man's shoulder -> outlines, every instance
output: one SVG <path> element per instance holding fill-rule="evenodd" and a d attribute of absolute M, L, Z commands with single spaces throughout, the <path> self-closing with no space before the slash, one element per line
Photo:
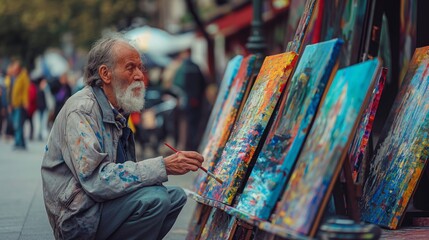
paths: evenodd
<path fill-rule="evenodd" d="M 96 105 L 96 100 L 94 95 L 90 88 L 91 87 L 84 87 L 84 88 L 72 95 L 69 99 L 66 104 L 69 111 L 70 112 L 77 111 L 81 111 L 87 113 L 91 113 L 97 110 Z"/>

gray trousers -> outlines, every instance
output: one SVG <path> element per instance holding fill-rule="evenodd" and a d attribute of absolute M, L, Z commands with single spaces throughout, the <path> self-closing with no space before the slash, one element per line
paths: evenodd
<path fill-rule="evenodd" d="M 140 239 L 162 239 L 172 227 L 182 208 L 185 204 L 187 199 L 184 190 L 178 187 L 166 187 L 162 186 L 152 186 L 144 187 L 131 193 L 116 199 L 103 203 L 101 217 L 96 237 L 96 239 Z"/>

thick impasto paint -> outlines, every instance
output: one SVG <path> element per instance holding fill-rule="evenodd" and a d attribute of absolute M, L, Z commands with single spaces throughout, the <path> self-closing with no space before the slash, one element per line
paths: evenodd
<path fill-rule="evenodd" d="M 214 167 L 217 163 L 221 155 L 236 120 L 239 109 L 244 99 L 246 89 L 251 83 L 251 77 L 255 59 L 255 55 L 249 55 L 243 59 L 237 74 L 232 83 L 224 103 L 221 108 L 219 116 L 213 130 L 208 139 L 208 142 L 202 154 L 205 158 L 204 165 L 208 170 L 213 171 Z M 204 193 L 207 181 L 207 174 L 201 171 L 195 179 L 194 184 L 195 190 L 200 194 Z"/>
<path fill-rule="evenodd" d="M 291 52 L 280 54 L 266 57 L 246 102 L 239 117 L 234 126 L 234 128 L 222 154 L 219 162 L 216 166 L 214 172 L 224 183 L 220 184 L 213 179 L 209 179 L 205 193 L 207 197 L 230 205 L 245 176 L 247 169 L 275 107 L 280 96 L 290 76 L 296 61 L 297 55 Z"/>
<path fill-rule="evenodd" d="M 330 78 L 332 70 L 336 62 L 342 44 L 342 40 L 332 40 L 326 42 L 310 45 L 306 47 L 295 71 L 284 98 L 282 98 L 278 113 L 257 159 L 237 207 L 240 210 L 263 219 L 267 220 L 278 199 L 290 174 L 303 143 L 309 131 L 321 99 Z M 286 161 L 285 157 L 289 155 Z"/>
<path fill-rule="evenodd" d="M 387 69 L 383 68 L 382 72 L 380 77 L 375 84 L 370 100 L 367 107 L 366 107 L 361 119 L 357 130 L 350 147 L 348 153 L 349 161 L 351 166 L 352 174 L 352 178 L 355 183 L 363 183 L 363 177 L 366 166 L 361 164 L 364 164 L 363 160 L 365 157 L 366 150 L 371 133 L 374 119 L 376 114 L 381 96 L 384 86 L 386 78 L 387 73 Z"/>
<path fill-rule="evenodd" d="M 429 47 L 416 49 L 416 50 L 407 73 L 388 118 L 384 129 L 378 144 L 376 153 L 371 163 L 369 176 L 365 184 L 362 205 L 362 220 L 390 228 L 395 230 L 399 225 L 412 195 L 420 178 L 429 155 L 429 76 Z"/>
<path fill-rule="evenodd" d="M 327 201 L 331 195 L 332 188 L 338 176 L 353 134 L 356 128 L 365 104 L 368 100 L 380 71 L 380 61 L 376 59 L 338 70 L 316 116 L 315 121 L 305 142 L 302 150 L 282 198 L 275 212 L 274 222 L 278 225 L 301 234 L 313 236 L 319 224 L 321 216 L 324 212 Z"/>
<path fill-rule="evenodd" d="M 214 134 L 216 130 L 218 123 L 219 118 L 222 113 L 221 110 L 230 92 L 232 82 L 236 76 L 240 67 L 243 57 L 242 55 L 237 55 L 228 62 L 224 75 L 219 88 L 216 100 L 211 112 L 203 137 L 199 146 L 199 151 L 202 152 L 207 144 L 208 138 Z"/>

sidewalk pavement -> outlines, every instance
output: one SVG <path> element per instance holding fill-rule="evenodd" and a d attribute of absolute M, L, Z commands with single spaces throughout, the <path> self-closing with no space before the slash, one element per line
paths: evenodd
<path fill-rule="evenodd" d="M 24 151 L 20 150 L 13 150 L 11 142 L 7 143 L 1 138 L 0 146 L 0 239 L 5 240 L 50 240 L 54 238 L 46 213 L 43 201 L 40 167 L 43 155 L 44 143 L 35 141 L 27 143 L 28 149 Z M 185 239 L 187 234 L 188 224 L 192 216 L 196 203 L 191 199 L 189 199 L 178 218 L 173 228 L 170 232 L 164 239 L 169 240 L 178 240 Z M 196 174 L 192 172 L 182 176 L 169 176 L 169 181 L 165 185 L 174 185 L 186 188 L 190 188 L 192 181 Z"/>

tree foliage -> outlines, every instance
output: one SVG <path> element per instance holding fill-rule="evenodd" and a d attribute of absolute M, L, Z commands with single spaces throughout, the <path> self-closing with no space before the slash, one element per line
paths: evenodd
<path fill-rule="evenodd" d="M 98 38 L 103 30 L 107 28 L 112 28 L 116 29 L 126 27 L 134 17 L 142 15 L 138 8 L 139 0 L 63 0 L 59 1 L 51 0 L 32 0 L 28 1 L 20 0 L 0 0 L 0 56 L 9 56 L 13 55 L 20 56 L 26 63 L 31 63 L 35 57 L 43 52 L 46 48 L 55 46 L 59 47 L 61 43 L 61 37 L 66 33 L 72 33 L 75 46 L 87 48 L 94 40 Z"/>

